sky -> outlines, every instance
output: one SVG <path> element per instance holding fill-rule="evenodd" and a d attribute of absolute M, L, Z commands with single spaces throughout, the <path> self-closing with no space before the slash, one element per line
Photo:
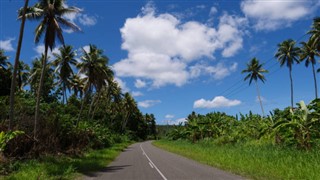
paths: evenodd
<path fill-rule="evenodd" d="M 257 97 L 256 87 L 243 80 L 246 74 L 240 74 L 252 58 L 256 57 L 270 73 L 265 74 L 266 83 L 258 82 L 261 93 L 261 98 L 266 114 L 276 108 L 282 109 L 290 105 L 290 91 L 289 72 L 287 67 L 281 67 L 274 56 L 277 50 L 277 44 L 292 37 L 298 44 L 308 39 L 307 33 L 312 23 L 313 18 L 320 15 L 320 2 L 316 0 L 215 0 L 156 0 L 152 1 L 138 0 L 68 0 L 65 5 L 78 7 L 82 10 L 80 14 L 70 14 L 64 18 L 75 23 L 81 28 L 83 32 L 73 32 L 69 29 L 64 29 L 65 43 L 73 46 L 80 57 L 82 48 L 87 49 L 89 44 L 93 44 L 104 51 L 105 55 L 109 57 L 109 64 L 115 72 L 115 77 L 124 92 L 132 93 L 142 113 L 153 113 L 156 118 L 157 124 L 177 124 L 185 121 L 186 117 L 193 111 L 200 114 L 219 111 L 232 115 L 251 112 L 262 114 Z M 23 0 L 0 0 L 0 48 L 4 49 L 12 63 L 14 60 L 20 26 L 20 22 L 17 18 L 17 9 L 23 6 Z M 294 103 L 304 100 L 307 104 L 315 97 L 314 86 L 311 65 L 307 68 L 302 64 L 293 66 Z M 39 22 L 26 21 L 25 30 L 20 59 L 29 64 L 45 50 L 42 42 L 34 44 L 34 30 Z M 36 4 L 36 0 L 30 0 L 30 5 Z M 53 51 L 57 53 L 59 43 Z"/>

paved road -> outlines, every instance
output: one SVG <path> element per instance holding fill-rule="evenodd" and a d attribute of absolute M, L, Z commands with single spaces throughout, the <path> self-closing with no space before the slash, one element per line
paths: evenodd
<path fill-rule="evenodd" d="M 94 179 L 101 180 L 144 180 L 239 180 L 244 178 L 234 175 L 212 167 L 200 164 L 194 161 L 169 152 L 165 151 L 153 146 L 150 141 L 147 142 L 137 143 L 130 146 L 113 162 L 106 168 L 99 172 L 93 173 L 84 178 L 88 180 Z"/>

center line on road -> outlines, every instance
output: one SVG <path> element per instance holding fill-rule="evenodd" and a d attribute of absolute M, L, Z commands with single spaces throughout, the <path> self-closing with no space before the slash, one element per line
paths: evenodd
<path fill-rule="evenodd" d="M 153 168 L 154 168 L 152 164 L 151 163 L 150 161 L 149 164 L 152 169 Z"/>
<path fill-rule="evenodd" d="M 153 166 L 161 176 L 163 179 L 163 180 L 167 180 L 167 179 L 157 167 L 151 160 L 145 152 L 143 148 L 142 149 L 142 144 L 140 144 L 140 147 L 143 153 L 147 158 L 149 160 L 149 164 Z"/>

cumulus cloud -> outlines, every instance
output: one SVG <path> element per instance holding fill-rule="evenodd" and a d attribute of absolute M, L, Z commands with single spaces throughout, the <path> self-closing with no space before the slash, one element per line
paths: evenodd
<path fill-rule="evenodd" d="M 34 50 L 37 54 L 36 57 L 41 57 L 42 53 L 43 55 L 45 51 L 45 47 L 44 44 L 43 44 L 36 46 L 34 49 Z M 49 47 L 48 54 L 48 59 L 51 60 L 54 58 L 53 53 L 57 53 L 58 54 L 60 53 L 59 48 L 60 47 L 56 47 L 52 49 L 52 52 Z"/>
<path fill-rule="evenodd" d="M 227 107 L 236 106 L 242 103 L 238 100 L 232 100 L 228 99 L 223 96 L 217 96 L 210 100 L 200 99 L 195 101 L 193 107 L 196 108 L 209 108 L 207 109 L 214 108 Z"/>
<path fill-rule="evenodd" d="M 120 87 L 122 91 L 122 92 L 126 93 L 124 92 L 128 92 L 131 90 L 127 87 L 126 83 L 127 82 L 125 82 L 119 78 L 117 77 L 114 78 L 114 79 L 118 84 Z"/>
<path fill-rule="evenodd" d="M 164 117 L 167 119 L 171 119 L 174 118 L 174 115 L 168 114 Z"/>
<path fill-rule="evenodd" d="M 3 49 L 5 51 L 14 51 L 13 44 L 12 46 L 12 41 L 16 40 L 14 39 L 16 38 L 9 38 L 5 40 L 0 40 L 0 49 Z"/>
<path fill-rule="evenodd" d="M 188 71 L 188 66 L 191 62 L 204 58 L 214 59 L 214 54 L 217 50 L 221 51 L 223 57 L 229 57 L 233 56 L 242 48 L 243 36 L 244 34 L 241 28 L 246 25 L 246 19 L 224 13 L 219 19 L 219 23 L 216 28 L 194 21 L 181 22 L 181 20 L 169 13 L 165 13 L 157 15 L 153 5 L 148 4 L 146 7 L 144 7 L 141 14 L 134 18 L 128 18 L 122 28 L 120 29 L 123 41 L 121 48 L 128 51 L 128 57 L 114 64 L 114 69 L 118 76 L 127 77 L 134 77 L 140 79 L 152 80 L 152 87 L 158 87 L 170 84 L 181 86 L 187 83 L 191 77 Z"/>
<path fill-rule="evenodd" d="M 301 1 L 272 1 L 250 0 L 245 0 L 241 2 L 241 9 L 245 15 L 249 18 L 254 21 L 255 25 L 254 26 L 256 30 L 275 30 L 284 27 L 290 26 L 292 22 L 296 21 L 309 15 L 313 13 L 319 7 L 319 3 L 315 0 Z"/>
<path fill-rule="evenodd" d="M 139 91 L 132 91 L 132 96 L 134 97 L 143 96 L 143 93 Z"/>
<path fill-rule="evenodd" d="M 180 119 L 172 120 L 166 120 L 169 125 L 176 125 L 183 124 L 187 121 L 186 118 L 178 118 Z"/>
<path fill-rule="evenodd" d="M 96 24 L 97 23 L 97 19 L 93 16 L 90 16 L 86 14 L 82 14 L 78 17 L 80 18 L 78 19 L 81 24 L 85 26 L 92 26 Z"/>
<path fill-rule="evenodd" d="M 190 76 L 194 78 L 198 77 L 201 75 L 208 75 L 212 77 L 216 80 L 220 80 L 231 74 L 231 73 L 236 71 L 237 69 L 238 64 L 237 63 L 233 63 L 230 67 L 226 67 L 223 63 L 219 63 L 215 66 L 211 66 L 204 64 L 197 64 L 193 66 L 190 67 Z"/>
<path fill-rule="evenodd" d="M 140 79 L 136 79 L 135 83 L 134 84 L 136 88 L 141 88 L 146 87 L 146 82 Z"/>
<path fill-rule="evenodd" d="M 144 101 L 138 102 L 138 106 L 145 108 L 148 108 L 158 104 L 162 102 L 159 100 L 146 100 Z"/>

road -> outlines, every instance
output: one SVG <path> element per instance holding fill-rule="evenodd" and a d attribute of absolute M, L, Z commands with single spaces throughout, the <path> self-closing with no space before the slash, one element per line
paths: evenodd
<path fill-rule="evenodd" d="M 141 143 L 137 143 L 130 146 L 116 158 L 117 159 L 107 167 L 99 172 L 91 173 L 84 178 L 87 180 L 126 180 L 236 180 L 245 179 L 241 177 L 209 166 L 207 166 L 196 162 L 183 157 L 160 149 L 152 145 L 150 141 Z"/>

